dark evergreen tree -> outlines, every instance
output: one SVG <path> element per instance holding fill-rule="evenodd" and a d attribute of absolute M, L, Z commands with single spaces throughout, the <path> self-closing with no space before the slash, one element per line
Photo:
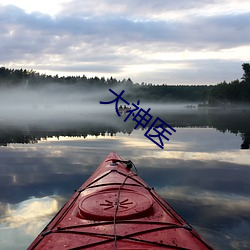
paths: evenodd
<path fill-rule="evenodd" d="M 244 72 L 243 77 L 242 76 L 243 81 L 248 82 L 250 81 L 250 64 L 249 63 L 245 63 L 241 65 L 243 66 L 242 67 Z"/>

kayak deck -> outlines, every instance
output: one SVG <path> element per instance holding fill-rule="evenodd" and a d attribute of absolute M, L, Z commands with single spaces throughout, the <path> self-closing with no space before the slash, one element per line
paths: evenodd
<path fill-rule="evenodd" d="M 28 249 L 125 249 L 213 249 L 203 241 L 197 232 L 186 222 L 150 187 L 134 172 L 130 168 L 134 165 L 129 161 L 125 161 L 115 153 L 110 153 L 93 174 L 75 193 L 72 197 L 38 236 Z"/>

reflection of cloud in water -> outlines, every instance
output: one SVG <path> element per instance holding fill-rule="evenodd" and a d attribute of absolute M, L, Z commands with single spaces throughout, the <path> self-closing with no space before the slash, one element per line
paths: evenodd
<path fill-rule="evenodd" d="M 37 223 L 33 222 L 41 222 L 42 219 L 50 216 L 54 214 L 59 208 L 57 199 L 54 197 L 44 197 L 42 198 L 32 198 L 15 205 L 10 204 L 6 205 L 5 216 L 0 219 L 0 223 L 4 223 L 6 227 L 7 226 L 12 228 L 19 227 L 25 224 L 26 232 L 28 234 L 34 234 L 32 227 Z"/>
<path fill-rule="evenodd" d="M 250 160 L 250 156 L 248 151 L 236 150 L 232 151 L 209 152 L 177 152 L 179 151 L 163 152 L 159 151 L 154 153 L 154 157 L 158 158 L 167 159 L 180 159 L 187 160 L 212 161 L 216 161 L 225 162 L 244 165 L 249 166 Z"/>
<path fill-rule="evenodd" d="M 244 222 L 234 225 L 234 227 L 228 229 L 226 233 L 224 233 L 206 228 L 200 227 L 195 225 L 193 226 L 199 233 L 208 242 L 213 242 L 213 245 L 214 249 L 222 250 L 226 249 L 239 250 L 246 249 L 246 250 L 250 249 L 250 244 L 249 237 L 243 237 L 235 236 L 241 232 L 249 232 L 250 230 L 250 225 Z"/>
<path fill-rule="evenodd" d="M 127 147 L 131 147 L 136 148 L 138 147 L 150 149 L 156 149 L 159 147 L 151 141 L 145 137 L 140 137 L 136 138 L 133 136 L 130 137 L 120 137 L 120 142 L 123 146 Z"/>
<path fill-rule="evenodd" d="M 216 192 L 202 191 L 199 188 L 196 192 L 194 189 L 187 187 L 162 187 L 157 189 L 157 193 L 167 200 L 170 196 L 172 200 L 173 199 L 178 200 L 190 203 L 198 204 L 202 206 L 217 206 L 221 208 L 217 212 L 216 216 L 226 214 L 224 215 L 233 214 L 238 216 L 241 214 L 245 214 L 249 216 L 250 206 L 250 198 L 243 196 L 232 194 L 228 194 Z"/>
<path fill-rule="evenodd" d="M 180 212 L 183 217 L 194 226 L 207 242 L 213 242 L 214 249 L 250 249 L 250 213 L 249 215 L 250 208 L 250 198 L 238 195 L 221 193 L 219 192 L 212 192 L 193 189 L 189 187 L 163 187 L 156 190 L 161 196 L 175 208 L 177 212 Z M 201 225 L 206 225 L 206 228 L 199 226 Z"/>
<path fill-rule="evenodd" d="M 55 196 L 49 196 L 41 198 L 31 198 L 15 205 L 11 204 L 4 204 L 4 215 L 0 219 L 0 235 L 1 249 L 25 249 L 34 239 L 41 231 L 62 205 L 61 197 Z"/>

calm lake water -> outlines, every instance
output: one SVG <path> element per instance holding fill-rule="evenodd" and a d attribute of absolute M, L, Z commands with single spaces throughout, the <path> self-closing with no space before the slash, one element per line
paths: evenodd
<path fill-rule="evenodd" d="M 165 146 L 163 150 L 144 136 L 145 130 L 140 129 L 134 130 L 135 122 L 130 119 L 125 123 L 124 116 L 118 117 L 110 104 L 111 113 L 86 112 L 82 113 L 65 110 L 60 115 L 56 112 L 43 112 L 53 107 L 32 107 L 32 112 L 39 113 L 39 116 L 30 116 L 20 115 L 0 117 L 0 239 L 1 249 L 25 249 L 73 193 L 91 174 L 108 153 L 115 150 L 122 158 L 132 160 L 136 166 L 141 177 L 151 186 L 183 217 L 216 249 L 250 249 L 250 152 L 249 148 L 250 134 L 250 110 L 207 110 L 189 109 L 179 106 L 165 106 L 150 113 L 155 117 L 159 117 L 177 130 L 169 137 L 171 141 L 164 141 Z"/>

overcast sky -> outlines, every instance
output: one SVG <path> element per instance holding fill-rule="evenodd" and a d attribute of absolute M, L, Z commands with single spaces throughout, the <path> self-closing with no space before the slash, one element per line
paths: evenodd
<path fill-rule="evenodd" d="M 27 0 L 0 0 L 0 67 L 32 69 L 41 73 L 65 75 L 80 75 L 106 77 L 112 76 L 121 79 L 130 77 L 134 82 L 145 82 L 157 84 L 215 84 L 224 80 L 229 81 L 236 79 L 240 79 L 243 73 L 241 66 L 243 62 L 250 62 L 250 0 L 128 0 L 124 1 L 110 0 L 45 0 L 41 1 Z"/>

